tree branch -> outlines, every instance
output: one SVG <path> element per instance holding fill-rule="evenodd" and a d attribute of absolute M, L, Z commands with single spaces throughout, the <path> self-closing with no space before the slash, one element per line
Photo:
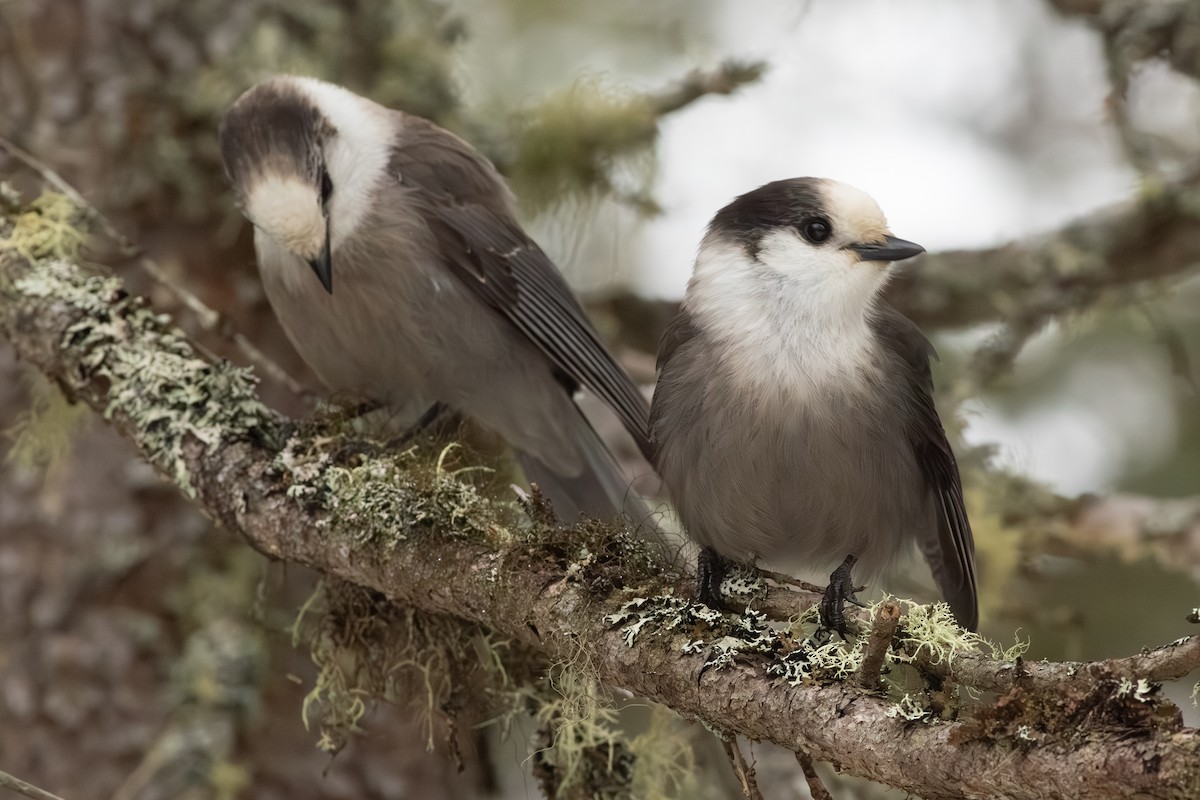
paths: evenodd
<path fill-rule="evenodd" d="M 200 360 L 182 332 L 123 291 L 118 280 L 85 274 L 69 255 L 49 247 L 19 253 L 0 245 L 0 329 L 23 359 L 57 381 L 69 396 L 98 410 L 160 470 L 215 518 L 267 556 L 312 567 L 416 608 L 483 625 L 559 663 L 584 656 L 603 682 L 658 701 L 719 731 L 772 742 L 834 764 L 837 768 L 933 799 L 969 796 L 1028 798 L 1192 797 L 1200 774 L 1200 731 L 1182 727 L 1176 709 L 1139 684 L 1135 693 L 1108 679 L 1080 680 L 1075 691 L 1018 686 L 999 704 L 951 721 L 926 712 L 906 717 L 894 703 L 827 676 L 779 680 L 767 670 L 798 665 L 809 651 L 754 618 L 702 617 L 703 609 L 678 599 L 683 577 L 654 565 L 628 534 L 590 522 L 562 532 L 530 520 L 515 525 L 510 505 L 485 501 L 439 467 L 434 474 L 404 468 L 402 454 L 368 460 L 361 468 L 370 486 L 356 484 L 358 474 L 259 403 L 247 372 Z M 741 654 L 721 632 L 732 625 L 758 639 Z M 962 676 L 964 659 L 955 658 L 947 674 Z M 664 622 L 671 614 L 690 620 L 684 628 Z M 661 617 L 639 616 L 642 607 L 662 609 Z M 1011 674 L 1023 665 L 991 663 Z M 635 630 L 620 621 L 639 618 Z"/>
<path fill-rule="evenodd" d="M 4 772 L 0 772 L 0 788 L 7 789 L 35 800 L 63 800 L 61 798 Z"/>
<path fill-rule="evenodd" d="M 766 71 L 766 64 L 762 62 L 744 62 L 732 60 L 723 63 L 713 71 L 693 70 L 675 85 L 656 92 L 648 93 L 644 97 L 658 117 L 680 110 L 707 95 L 730 95 L 744 86 L 758 81 Z"/>

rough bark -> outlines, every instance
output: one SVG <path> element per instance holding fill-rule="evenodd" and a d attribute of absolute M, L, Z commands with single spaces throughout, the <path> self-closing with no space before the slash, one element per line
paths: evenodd
<path fill-rule="evenodd" d="M 793 686 L 768 677 L 765 657 L 753 656 L 710 668 L 706 652 L 682 653 L 683 632 L 647 630 L 632 643 L 607 620 L 632 595 L 615 590 L 639 575 L 638 595 L 677 590 L 670 579 L 657 579 L 618 558 L 594 565 L 584 580 L 553 546 L 515 534 L 494 535 L 498 517 L 484 513 L 486 502 L 446 521 L 434 515 L 385 540 L 360 536 L 353 526 L 333 524 L 333 511 L 296 500 L 278 463 L 279 444 L 291 432 L 285 422 L 246 397 L 244 376 L 222 376 L 197 397 L 185 376 L 213 371 L 196 357 L 183 335 L 160 317 L 148 322 L 143 303 L 125 296 L 115 281 L 90 279 L 67 258 L 28 260 L 10 251 L 0 253 L 0 328 L 22 358 L 52 378 L 73 398 L 96 409 L 211 515 L 269 557 L 300 564 L 378 591 L 399 603 L 481 624 L 556 661 L 571 661 L 583 650 L 603 682 L 662 703 L 717 730 L 772 742 L 859 775 L 933 799 L 963 797 L 1186 798 L 1200 792 L 1200 731 L 1182 727 L 1175 708 L 1155 698 L 1151 685 L 1124 699 L 1112 679 L 1081 680 L 1072 690 L 1043 692 L 1014 680 L 1000 701 L 963 714 L 958 720 L 907 721 L 892 714 L 893 704 L 846 681 L 808 682 Z M 167 355 L 184 366 L 180 385 L 159 386 L 186 398 L 166 424 L 176 438 L 164 437 L 162 415 L 131 414 L 128 400 L 116 396 L 128 350 Z M 214 409 L 239 408 L 240 430 L 213 424 Z M 436 505 L 438 488 L 407 488 L 410 503 Z M 1190 654 L 1170 674 L 1182 674 L 1196 665 L 1196 638 L 1178 646 Z M 1022 664 L 992 664 L 992 673 L 1022 676 Z M 1045 673 L 1080 674 L 1079 665 L 1043 665 Z M 998 691 L 1006 684 L 993 674 L 990 679 Z"/>

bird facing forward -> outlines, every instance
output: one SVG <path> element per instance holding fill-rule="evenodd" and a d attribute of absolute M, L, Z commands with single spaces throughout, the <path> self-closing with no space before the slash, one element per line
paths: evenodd
<path fill-rule="evenodd" d="M 469 415 L 505 438 L 515 449 L 528 478 L 538 483 L 565 519 L 584 512 L 601 518 L 620 511 L 631 495 L 615 461 L 573 401 L 575 390 L 586 387 L 611 407 L 645 453 L 648 403 L 602 343 L 557 268 L 517 223 L 513 196 L 491 163 L 462 140 L 425 119 L 386 108 L 335 85 L 309 78 L 276 77 L 252 87 L 227 111 L 220 129 L 221 154 L 242 210 L 253 226 L 258 265 L 268 298 L 293 345 L 325 385 L 343 398 L 386 406 L 396 416 L 412 420 L 439 404 Z"/>
<path fill-rule="evenodd" d="M 929 361 L 935 351 L 917 327 L 881 297 L 892 263 L 923 253 L 921 246 L 893 237 L 877 204 L 861 190 L 827 179 L 799 178 L 772 182 L 739 197 L 715 215 L 702 242 L 682 306 L 661 340 L 650 425 L 653 459 L 687 532 L 700 546 L 700 599 L 715 606 L 727 561 L 761 559 L 778 568 L 841 566 L 833 574 L 822 608 L 823 622 L 844 632 L 841 603 L 852 598 L 851 565 L 875 576 L 915 540 L 959 623 L 973 630 L 978 622 L 973 537 L 965 512 L 958 468 L 934 405 Z"/>

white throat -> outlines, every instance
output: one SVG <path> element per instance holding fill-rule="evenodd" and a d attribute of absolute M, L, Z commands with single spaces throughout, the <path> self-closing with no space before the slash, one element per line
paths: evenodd
<path fill-rule="evenodd" d="M 875 297 L 887 279 L 877 266 L 859 263 L 826 263 L 832 253 L 789 242 L 793 237 L 768 234 L 762 241 L 757 263 L 738 244 L 708 236 L 702 244 L 684 302 L 685 308 L 716 349 L 730 376 L 741 383 L 758 386 L 762 394 L 781 394 L 788 402 L 797 402 L 835 390 L 863 388 L 874 369 L 874 338 L 868 317 Z M 795 263 L 820 258 L 824 263 Z"/>
<path fill-rule="evenodd" d="M 369 212 L 378 188 L 385 178 L 394 138 L 397 133 L 388 110 L 341 87 L 312 78 L 296 77 L 290 79 L 302 91 L 309 95 L 319 110 L 326 116 L 338 132 L 326 143 L 325 164 L 334 186 L 330 209 L 331 249 L 336 252 L 340 244 L 353 235 Z"/>

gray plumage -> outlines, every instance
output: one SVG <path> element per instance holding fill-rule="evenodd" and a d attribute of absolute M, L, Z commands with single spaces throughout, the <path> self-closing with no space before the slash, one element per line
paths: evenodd
<path fill-rule="evenodd" d="M 645 452 L 648 404 L 605 348 L 559 272 L 517 223 L 512 195 L 492 165 L 465 142 L 427 120 L 387 109 L 338 87 L 309 79 L 276 78 L 252 88 L 228 111 L 221 129 L 222 154 L 245 212 L 254 224 L 259 267 L 268 297 L 292 343 L 328 388 L 342 397 L 378 402 L 412 420 L 437 401 L 477 419 L 513 444 L 530 479 L 538 482 L 563 517 L 610 515 L 629 503 L 630 491 L 616 463 L 572 399 L 579 386 L 593 391 L 612 408 Z"/>
<path fill-rule="evenodd" d="M 915 325 L 881 300 L 887 266 L 875 257 L 909 257 L 921 249 L 891 237 L 874 201 L 850 187 L 814 178 L 775 182 L 739 198 L 715 217 L 705 238 L 687 294 L 660 344 L 658 381 L 650 417 L 654 461 L 688 534 L 698 543 L 736 561 L 761 558 L 782 569 L 831 567 L 852 553 L 865 573 L 875 575 L 915 540 L 960 623 L 974 629 L 977 621 L 972 535 L 964 508 L 958 470 L 933 403 L 929 362 L 934 350 Z M 825 241 L 806 241 L 805 230 L 816 220 L 830 231 Z"/>

